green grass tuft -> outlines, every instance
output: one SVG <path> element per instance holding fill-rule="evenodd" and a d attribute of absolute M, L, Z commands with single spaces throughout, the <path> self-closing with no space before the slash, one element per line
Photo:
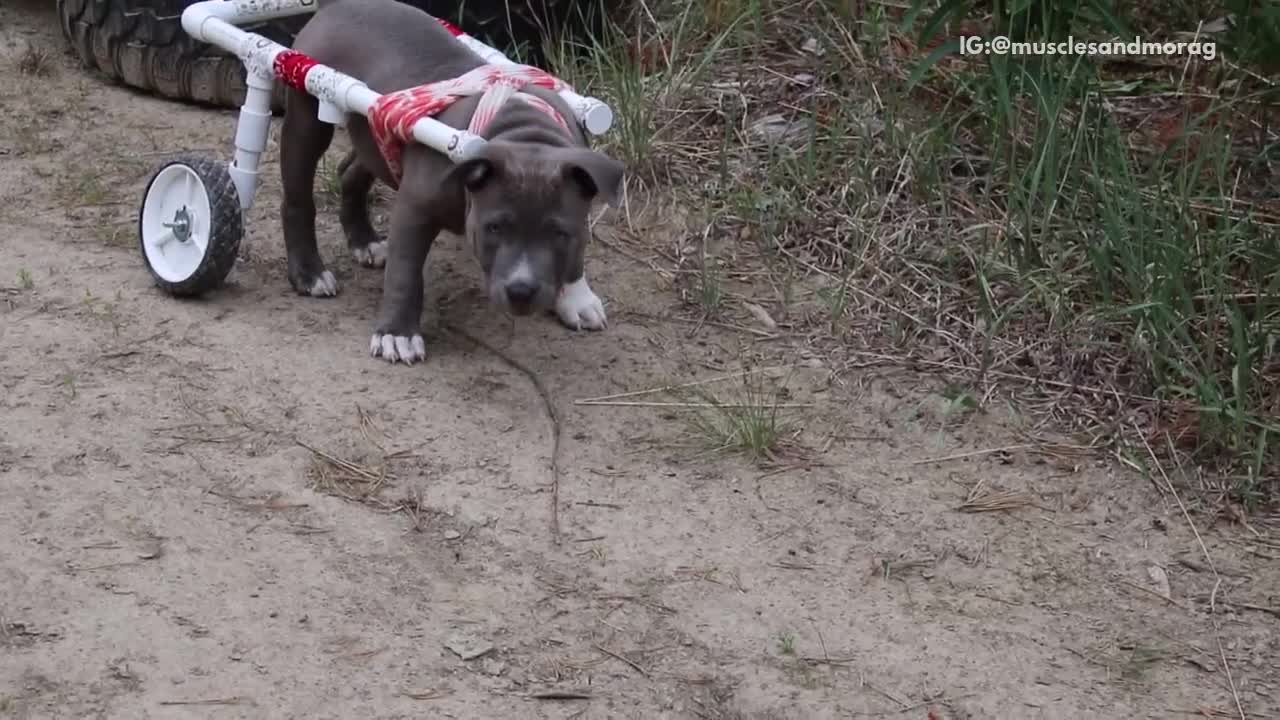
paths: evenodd
<path fill-rule="evenodd" d="M 560 52 L 557 73 L 612 105 L 617 120 L 603 147 L 627 163 L 638 185 L 675 196 L 715 238 L 736 238 L 715 252 L 733 263 L 704 270 L 698 280 L 703 315 L 720 308 L 723 278 L 737 278 L 750 262 L 786 277 L 788 303 L 809 304 L 811 313 L 790 313 L 790 330 L 837 355 L 845 348 L 874 349 L 948 368 L 960 411 L 987 401 L 996 385 L 1039 394 L 1039 404 L 1094 438 L 1200 465 L 1210 492 L 1252 508 L 1280 500 L 1280 359 L 1280 196 L 1276 195 L 1280 91 L 1267 75 L 1280 67 L 1280 15 L 1243 1 L 1227 3 L 1244 21 L 1213 28 L 1190 3 L 1127 5 L 1101 0 L 1008 2 L 912 1 L 909 8 L 828 0 L 717 0 L 694 4 L 666 0 L 642 5 L 581 53 Z M 1183 31 L 1220 42 L 1218 59 L 956 56 L 959 35 L 1000 33 L 1027 40 L 1132 38 L 1189 39 Z M 781 436 L 774 413 L 718 409 L 698 416 L 703 435 L 759 455 Z"/>

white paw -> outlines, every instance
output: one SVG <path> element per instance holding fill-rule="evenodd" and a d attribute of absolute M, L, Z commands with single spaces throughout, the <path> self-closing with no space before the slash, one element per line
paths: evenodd
<path fill-rule="evenodd" d="M 586 329 L 599 330 L 607 328 L 607 318 L 602 301 L 590 288 L 585 277 L 563 287 L 556 301 L 555 310 L 562 323 L 571 328 L 578 330 Z"/>
<path fill-rule="evenodd" d="M 314 281 L 309 291 L 311 296 L 316 297 L 329 297 L 338 295 L 338 284 L 336 279 L 332 272 L 326 270 Z"/>
<path fill-rule="evenodd" d="M 375 241 L 364 247 L 352 248 L 352 254 L 355 260 L 361 265 L 367 267 L 384 267 L 386 260 L 387 245 L 385 241 Z"/>
<path fill-rule="evenodd" d="M 425 342 L 421 335 L 416 334 L 411 337 L 376 333 L 372 336 L 369 350 L 372 357 L 380 357 L 391 363 L 403 362 L 407 364 L 412 364 L 417 361 L 424 361 L 426 357 Z"/>

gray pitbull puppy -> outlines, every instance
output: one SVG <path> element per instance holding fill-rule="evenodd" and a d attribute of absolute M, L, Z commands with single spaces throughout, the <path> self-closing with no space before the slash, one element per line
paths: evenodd
<path fill-rule="evenodd" d="M 369 352 L 393 363 L 425 360 L 425 346 L 420 330 L 424 291 L 423 270 L 430 248 L 441 230 L 466 237 L 481 268 L 490 302 L 517 316 L 552 309 L 569 328 L 603 329 L 607 324 L 603 305 L 587 283 L 583 258 L 590 235 L 588 212 L 596 199 L 617 205 L 624 165 L 590 148 L 568 104 L 554 92 L 532 86 L 522 91 L 543 99 L 562 115 L 571 130 L 567 131 L 548 115 L 516 97 L 503 105 L 483 135 L 488 142 L 478 156 L 456 164 L 442 154 L 414 142 L 405 145 L 402 172 L 385 243 L 375 234 L 367 209 L 368 194 L 377 178 L 396 187 L 363 115 L 348 114 L 346 126 L 354 149 L 340 164 L 340 221 L 350 250 L 359 263 L 372 267 L 385 264 L 383 294 Z M 485 63 L 425 12 L 393 0 L 334 0 L 325 3 L 297 35 L 293 48 L 364 83 L 381 94 L 456 77 Z M 332 142 L 334 127 L 318 119 L 318 100 L 304 92 L 288 89 L 280 145 L 283 188 L 282 218 L 290 284 L 299 293 L 318 297 L 337 295 L 337 281 L 324 265 L 316 241 L 313 184 L 319 160 Z M 475 96 L 461 99 L 435 118 L 452 127 L 465 129 L 480 99 Z"/>

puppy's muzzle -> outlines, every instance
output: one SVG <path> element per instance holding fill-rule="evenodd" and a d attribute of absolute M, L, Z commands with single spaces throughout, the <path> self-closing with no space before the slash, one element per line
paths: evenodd
<path fill-rule="evenodd" d="M 490 276 L 490 298 L 497 304 L 502 306 L 513 315 L 520 316 L 530 315 L 554 302 L 554 283 L 541 276 L 527 256 L 521 256 L 514 266 L 505 272 L 498 268 Z"/>
<path fill-rule="evenodd" d="M 535 308 L 536 301 L 538 297 L 540 288 L 536 283 L 523 279 L 515 279 L 505 284 L 503 291 L 506 299 L 506 303 L 513 313 L 521 316 L 530 314 Z"/>

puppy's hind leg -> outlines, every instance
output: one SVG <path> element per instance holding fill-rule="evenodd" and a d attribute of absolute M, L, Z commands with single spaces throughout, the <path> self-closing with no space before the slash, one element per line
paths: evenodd
<path fill-rule="evenodd" d="M 326 269 L 318 249 L 315 227 L 314 179 L 319 161 L 333 140 L 334 128 L 317 117 L 319 103 L 313 96 L 291 88 L 286 94 L 286 106 L 280 137 L 280 163 L 282 175 L 283 195 L 281 212 L 290 283 L 296 292 L 316 297 L 333 296 L 338 293 L 338 284 L 333 274 Z"/>
<path fill-rule="evenodd" d="M 356 152 L 352 151 L 343 160 L 339 167 L 341 195 L 339 217 L 350 252 L 358 263 L 367 267 L 383 267 L 386 259 L 386 243 L 377 234 L 370 220 L 368 210 L 368 196 L 377 178 L 359 162 Z"/>

